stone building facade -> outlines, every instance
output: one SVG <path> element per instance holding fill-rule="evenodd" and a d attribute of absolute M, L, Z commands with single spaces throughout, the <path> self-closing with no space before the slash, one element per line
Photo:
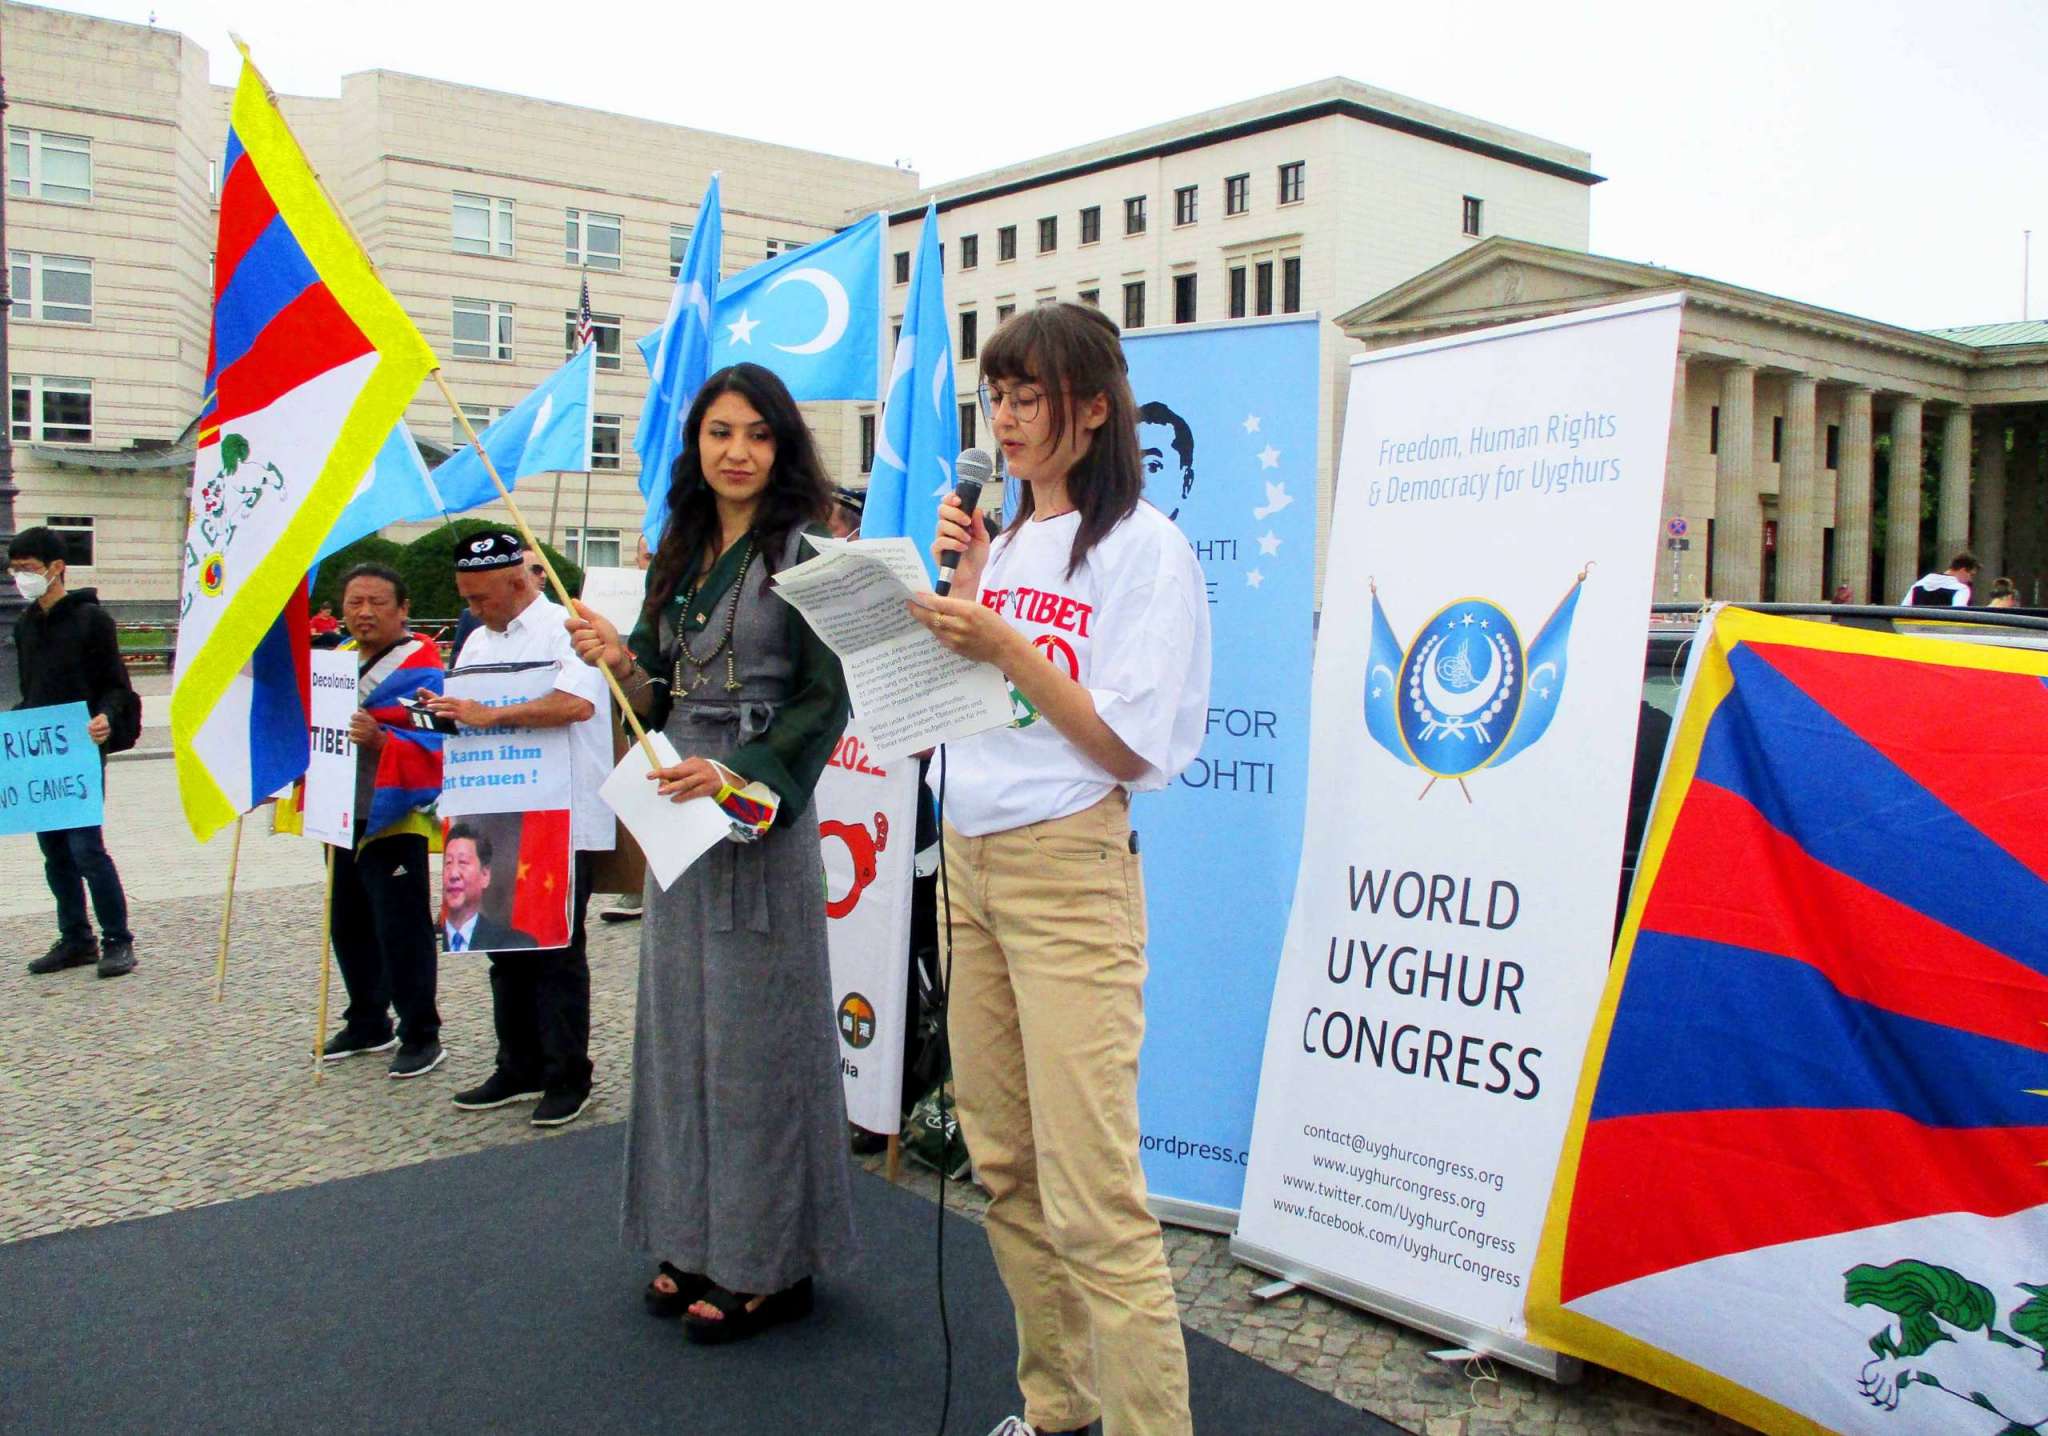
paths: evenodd
<path fill-rule="evenodd" d="M 1982 561 L 1981 587 L 1997 576 L 2014 576 L 2027 605 L 2048 605 L 2048 322 L 1996 324 L 1928 332 L 1910 330 L 1675 271 L 1506 238 L 1492 238 L 1350 310 L 1337 321 L 1347 335 L 1373 348 L 1671 291 L 1684 297 L 1660 531 L 1658 599 L 1821 601 L 1845 584 L 1855 601 L 1897 602 L 1918 575 L 1971 548 Z M 1665 549 L 1666 525 L 1683 517 L 1694 537 L 1683 552 Z"/>

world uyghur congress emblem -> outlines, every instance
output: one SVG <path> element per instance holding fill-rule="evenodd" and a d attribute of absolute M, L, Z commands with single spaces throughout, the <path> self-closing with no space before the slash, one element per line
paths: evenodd
<path fill-rule="evenodd" d="M 1570 631 L 1577 601 L 1587 575 L 1583 570 L 1532 642 L 1525 649 L 1517 625 L 1500 605 L 1478 596 L 1457 599 L 1431 616 L 1405 650 L 1393 633 L 1375 584 L 1372 588 L 1372 628 L 1364 687 L 1364 712 L 1369 736 L 1393 757 L 1432 775 L 1423 795 L 1440 779 L 1455 779 L 1470 801 L 1465 775 L 1508 762 L 1543 736 L 1556 712 L 1565 682 Z"/>

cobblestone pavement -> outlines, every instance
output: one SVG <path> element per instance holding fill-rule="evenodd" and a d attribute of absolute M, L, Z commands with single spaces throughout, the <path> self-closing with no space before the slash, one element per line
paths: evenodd
<path fill-rule="evenodd" d="M 0 837 L 0 1242 L 198 1206 L 515 1142 L 544 1139 L 519 1108 L 476 1114 L 456 1112 L 448 1095 L 487 1072 L 493 1051 L 483 962 L 444 960 L 440 996 L 448 1063 L 425 1079 L 390 1082 L 378 1057 L 334 1063 L 317 1084 L 311 1070 L 321 905 L 317 850 L 302 840 L 245 834 L 225 1002 L 211 1001 L 228 838 L 197 846 L 177 815 L 171 763 L 143 758 L 113 767 L 109 841 L 133 899 L 140 965 L 133 976 L 100 982 L 89 967 L 32 980 L 22 966 L 54 937 L 34 839 Z M 1569 1389 L 1502 1367 L 1489 1380 L 1426 1355 L 1442 1343 L 1308 1293 L 1260 1304 L 1250 1293 L 1268 1278 L 1231 1262 L 1224 1237 L 1169 1228 L 1166 1247 L 1187 1324 L 1338 1398 L 1427 1436 L 1660 1436 L 1743 1429 L 1628 1379 L 1596 1369 Z M 594 1102 L 585 1124 L 623 1119 L 638 925 L 592 923 Z M 947 1205 L 977 1218 L 982 1204 L 971 1186 L 950 1184 Z M 937 1179 L 907 1165 L 903 1183 L 931 1197 Z M 338 1025 L 342 990 L 334 980 L 330 1026 Z"/>

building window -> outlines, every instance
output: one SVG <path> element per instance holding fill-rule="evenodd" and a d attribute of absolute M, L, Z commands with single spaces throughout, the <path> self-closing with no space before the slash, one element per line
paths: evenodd
<path fill-rule="evenodd" d="M 573 265 L 615 271 L 621 268 L 622 221 L 619 216 L 569 209 L 565 213 L 565 261 Z"/>
<path fill-rule="evenodd" d="M 1229 294 L 1229 317 L 1234 319 L 1246 317 L 1247 309 L 1247 270 L 1242 264 L 1228 268 Z"/>
<path fill-rule="evenodd" d="M 1782 463 L 1783 434 L 1783 416 L 1774 416 L 1772 420 L 1771 459 L 1772 463 Z"/>
<path fill-rule="evenodd" d="M 90 379 L 16 375 L 11 378 L 11 434 L 15 441 L 88 444 L 92 441 L 92 388 Z"/>
<path fill-rule="evenodd" d="M 1719 405 L 1710 407 L 1709 442 L 1709 454 L 1718 454 L 1719 442 L 1719 420 L 1720 412 Z"/>
<path fill-rule="evenodd" d="M 1278 202 L 1283 205 L 1302 202 L 1305 191 L 1305 161 L 1296 161 L 1280 165 L 1278 169 Z"/>
<path fill-rule="evenodd" d="M 1080 290 L 1077 295 L 1078 302 L 1089 307 L 1100 308 L 1100 291 L 1098 287 Z"/>
<path fill-rule="evenodd" d="M 617 414 L 592 413 L 591 466 L 593 470 L 616 470 L 621 467 L 622 445 L 622 416 Z"/>
<path fill-rule="evenodd" d="M 1016 259 L 1016 226 L 1011 225 L 998 228 L 998 262 L 1010 261 Z"/>
<path fill-rule="evenodd" d="M 613 314 L 601 314 L 593 312 L 591 316 L 594 344 L 597 352 L 596 365 L 598 369 L 615 371 L 621 369 L 621 316 Z M 576 337 L 578 311 L 565 311 L 565 358 L 573 357 L 577 350 Z"/>
<path fill-rule="evenodd" d="M 24 319 L 81 324 L 92 323 L 93 267 L 90 259 L 10 251 L 10 286 L 14 315 Z"/>
<path fill-rule="evenodd" d="M 1015 303 L 997 304 L 996 315 L 998 327 L 1015 313 Z"/>
<path fill-rule="evenodd" d="M 958 359 L 967 360 L 976 358 L 978 353 L 978 311 L 964 311 L 959 316 L 959 330 Z"/>
<path fill-rule="evenodd" d="M 455 192 L 452 196 L 452 249 L 459 253 L 508 257 L 514 254 L 513 203 L 510 198 Z"/>
<path fill-rule="evenodd" d="M 1079 216 L 1080 228 L 1080 243 L 1084 245 L 1100 242 L 1101 210 L 1099 206 L 1090 206 L 1082 209 Z"/>
<path fill-rule="evenodd" d="M 1124 310 L 1123 329 L 1141 329 L 1145 323 L 1145 285 L 1143 281 L 1125 282 L 1123 289 L 1123 306 Z"/>
<path fill-rule="evenodd" d="M 893 279 L 895 284 L 902 285 L 909 283 L 911 270 L 911 256 L 908 251 L 893 253 Z"/>
<path fill-rule="evenodd" d="M 1260 316 L 1272 315 L 1273 309 L 1273 263 L 1268 260 L 1256 263 L 1254 267 L 1254 313 Z"/>
<path fill-rule="evenodd" d="M 1826 426 L 1825 437 L 1825 467 L 1830 470 L 1838 469 L 1840 425 L 1831 424 Z"/>
<path fill-rule="evenodd" d="M 10 127 L 8 161 L 9 195 L 78 204 L 91 202 L 93 178 L 89 138 L 51 133 L 31 129 Z"/>
<path fill-rule="evenodd" d="M 1175 189 L 1175 226 L 1191 225 L 1197 222 L 1197 214 L 1198 186 L 1188 186 Z"/>
<path fill-rule="evenodd" d="M 1038 222 L 1038 253 L 1042 254 L 1054 252 L 1057 248 L 1057 217 L 1050 216 L 1041 218 Z"/>
<path fill-rule="evenodd" d="M 958 403 L 960 442 L 962 449 L 974 447 L 976 441 L 976 414 L 978 403 L 970 401 Z"/>
<path fill-rule="evenodd" d="M 1227 177 L 1226 182 L 1226 215 L 1235 215 L 1247 213 L 1249 205 L 1249 173 Z"/>
<path fill-rule="evenodd" d="M 621 567 L 621 530 L 591 528 L 587 533 L 579 527 L 567 528 L 563 552 L 572 562 L 585 569 Z"/>
<path fill-rule="evenodd" d="M 671 224 L 669 230 L 669 278 L 674 279 L 680 276 L 683 263 L 692 232 L 692 225 Z"/>
<path fill-rule="evenodd" d="M 510 302 L 457 298 L 453 300 L 452 354 L 456 357 L 510 362 L 514 355 L 514 323 L 513 308 Z"/>
<path fill-rule="evenodd" d="M 1287 313 L 1298 313 L 1302 304 L 1301 287 L 1301 259 L 1297 256 L 1283 258 L 1281 263 L 1282 275 L 1282 312 Z"/>
<path fill-rule="evenodd" d="M 769 237 L 764 240 L 764 258 L 773 259 L 784 253 L 792 252 L 803 246 L 794 239 Z"/>
<path fill-rule="evenodd" d="M 90 568 L 94 563 L 95 519 L 90 516 L 53 516 L 46 517 L 45 524 L 65 545 L 65 561 L 70 568 Z"/>
<path fill-rule="evenodd" d="M 1482 234 L 1483 202 L 1480 198 L 1467 195 L 1462 198 L 1462 233 L 1467 236 L 1477 237 Z"/>
<path fill-rule="evenodd" d="M 459 406 L 468 423 L 479 435 L 493 423 L 508 413 L 508 406 L 498 406 L 464 403 Z M 451 452 L 467 446 L 468 438 L 461 421 L 451 418 L 450 422 L 451 442 Z"/>
<path fill-rule="evenodd" d="M 975 269 L 978 264 L 978 234 L 961 236 L 959 240 L 959 268 L 963 271 Z"/>
<path fill-rule="evenodd" d="M 859 471 L 864 474 L 870 473 L 873 467 L 876 443 L 876 416 L 872 413 L 864 413 L 859 416 L 860 450 Z"/>
<path fill-rule="evenodd" d="M 1127 198 L 1124 202 L 1125 235 L 1143 234 L 1147 228 L 1147 196 L 1136 196 Z"/>
<path fill-rule="evenodd" d="M 1044 289 L 1037 292 L 1035 303 L 1040 307 L 1057 302 L 1057 289 Z"/>
<path fill-rule="evenodd" d="M 1197 310 L 1197 276 L 1192 273 L 1173 275 L 1174 307 L 1174 323 L 1195 323 Z"/>

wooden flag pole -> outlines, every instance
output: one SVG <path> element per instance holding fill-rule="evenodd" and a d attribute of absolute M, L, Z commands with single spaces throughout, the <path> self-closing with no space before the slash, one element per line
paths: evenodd
<path fill-rule="evenodd" d="M 216 981 L 213 1001 L 217 1003 L 223 1002 L 230 937 L 230 932 L 241 842 L 246 814 L 237 816 L 227 880 L 226 900 L 220 931 L 216 962 Z"/>
<path fill-rule="evenodd" d="M 430 374 L 489 475 L 523 540 L 539 559 L 549 583 L 564 608 L 574 613 L 574 600 L 490 459 L 468 417 L 454 397 L 441 370 L 437 366 Z M 606 664 L 594 665 L 603 676 L 651 770 L 662 766 L 639 719 L 616 676 Z"/>
<path fill-rule="evenodd" d="M 323 843 L 326 850 L 327 876 L 323 906 L 320 978 L 318 988 L 314 1078 L 316 1085 L 324 1080 L 325 1041 L 329 1007 L 331 952 L 331 921 L 333 901 L 334 848 Z"/>

